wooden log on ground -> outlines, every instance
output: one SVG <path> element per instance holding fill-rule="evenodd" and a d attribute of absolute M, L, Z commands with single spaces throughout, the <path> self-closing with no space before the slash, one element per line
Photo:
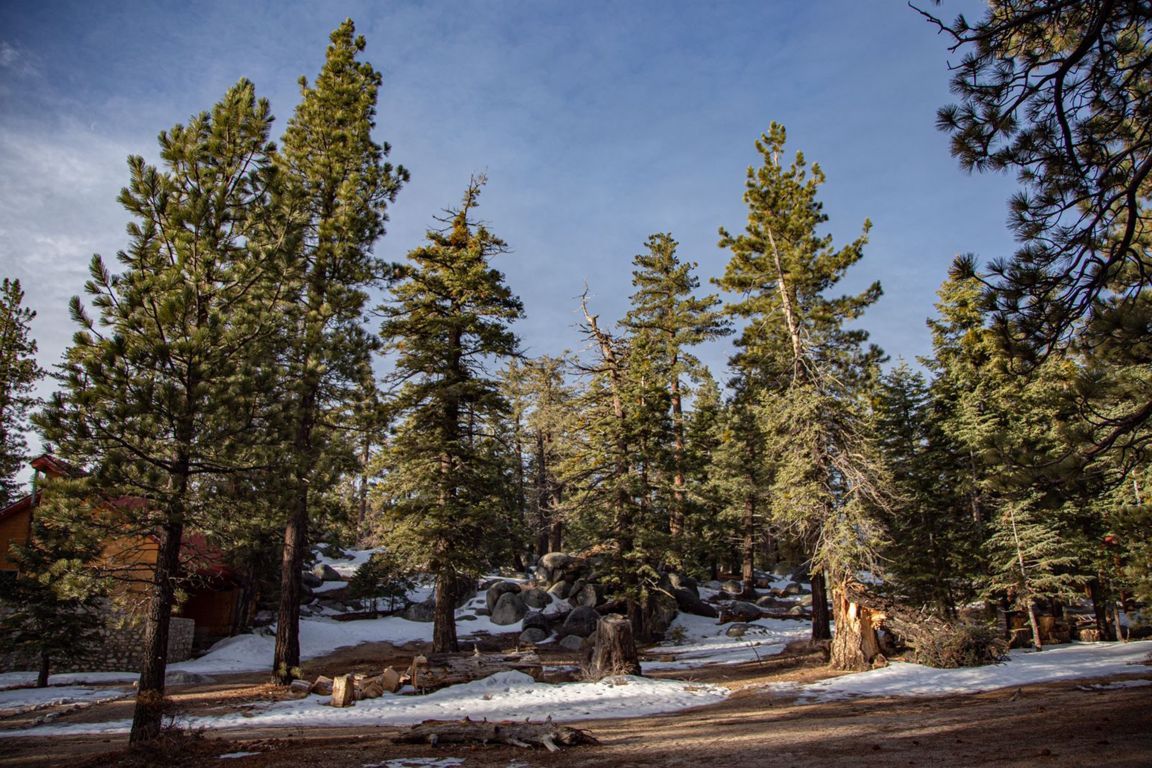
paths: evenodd
<path fill-rule="evenodd" d="M 595 643 L 589 667 L 589 677 L 596 680 L 613 675 L 640 675 L 641 669 L 637 649 L 633 638 L 631 625 L 627 618 L 612 613 L 599 619 L 595 636 Z"/>
<path fill-rule="evenodd" d="M 331 705 L 335 707 L 342 707 L 353 706 L 355 702 L 355 689 L 353 676 L 349 674 L 337 676 L 333 681 Z"/>
<path fill-rule="evenodd" d="M 466 719 L 461 721 L 443 721 L 431 720 L 412 726 L 401 734 L 392 738 L 392 743 L 425 744 L 435 745 L 453 743 L 506 744 L 527 748 L 534 746 L 542 746 L 553 752 L 558 751 L 561 746 L 594 745 L 599 743 L 589 732 L 549 722 L 477 722 Z"/>
<path fill-rule="evenodd" d="M 515 671 L 527 674 L 538 681 L 543 679 L 543 666 L 538 656 L 534 652 L 516 654 L 500 655 L 486 655 L 474 654 L 470 656 L 436 655 L 430 657 L 418 656 L 414 659 L 410 670 L 411 684 L 418 690 L 432 690 L 485 678 L 501 672 Z"/>

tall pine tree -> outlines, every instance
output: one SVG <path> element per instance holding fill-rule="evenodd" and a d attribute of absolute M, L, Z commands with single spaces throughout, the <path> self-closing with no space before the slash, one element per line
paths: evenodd
<path fill-rule="evenodd" d="M 30 336 L 30 324 L 37 314 L 24 305 L 24 292 L 19 281 L 5 278 L 0 286 L 0 506 L 5 505 L 19 496 L 16 477 L 25 464 L 27 447 L 24 435 L 28 428 L 29 409 L 37 402 L 31 393 L 43 373 L 36 361 L 37 344 Z"/>
<path fill-rule="evenodd" d="M 344 475 L 357 471 L 355 441 L 340 429 L 371 384 L 370 356 L 377 341 L 364 330 L 363 317 L 369 289 L 385 276 L 385 265 L 370 252 L 384 230 L 386 209 L 409 174 L 385 161 L 390 148 L 372 140 L 381 75 L 368 63 L 356 60 L 366 43 L 348 19 L 333 32 L 324 65 L 313 87 L 301 78 L 302 100 L 288 126 L 276 163 L 284 189 L 277 212 L 283 217 L 290 258 L 285 271 L 290 284 L 284 305 L 285 333 L 283 376 L 284 477 L 282 483 L 288 515 L 284 531 L 279 610 L 273 666 L 275 679 L 286 685 L 297 673 L 300 658 L 299 613 L 302 568 L 308 545 L 310 510 Z"/>
<path fill-rule="evenodd" d="M 409 253 L 407 263 L 399 267 L 390 302 L 380 309 L 386 315 L 381 332 L 388 350 L 395 352 L 395 378 L 402 383 L 395 404 L 400 423 L 383 461 L 388 470 L 379 485 L 386 516 L 396 524 L 396 537 L 411 559 L 435 575 L 436 583 L 433 642 L 434 652 L 458 650 L 454 611 L 461 579 L 474 578 L 489 561 L 483 543 L 490 541 L 508 507 L 506 481 L 477 431 L 487 416 L 501 413 L 507 406 L 499 392 L 498 382 L 486 375 L 486 364 L 517 354 L 517 339 L 508 325 L 523 314 L 521 301 L 506 286 L 502 273 L 492 267 L 489 260 L 505 250 L 505 243 L 473 218 L 484 179 L 472 180 L 459 210 L 452 214 L 445 230 L 427 232 L 428 243 Z"/>
<path fill-rule="evenodd" d="M 181 544 L 188 526 L 208 526 L 215 498 L 202 492 L 211 478 L 246 469 L 245 447 L 262 426 L 258 401 L 269 384 L 262 378 L 283 265 L 268 210 L 270 112 L 266 101 L 257 101 L 252 84 L 242 80 L 212 109 L 159 135 L 162 168 L 151 167 L 139 156 L 129 157 L 130 181 L 119 200 L 135 220 L 129 225 L 130 247 L 117 255 L 124 271 L 114 275 L 99 256 L 93 258 L 86 290 L 99 314 L 90 318 L 79 298 L 72 299 L 72 315 L 80 327 L 58 373 L 59 390 L 42 416 L 42 431 L 67 459 L 91 467 L 91 498 L 140 497 L 146 504 L 115 505 L 124 533 L 154 536 L 159 545 L 149 599 L 146 661 L 140 677 L 130 740 L 154 739 L 160 731 L 170 618 L 175 603 Z"/>

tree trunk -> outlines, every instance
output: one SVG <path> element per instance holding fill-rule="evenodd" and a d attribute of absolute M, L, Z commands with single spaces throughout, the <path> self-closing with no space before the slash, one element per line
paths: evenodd
<path fill-rule="evenodd" d="M 444 653 L 457 652 L 459 649 L 456 630 L 455 613 L 456 593 L 458 582 L 454 575 L 441 573 L 436 578 L 432 653 Z"/>
<path fill-rule="evenodd" d="M 741 561 L 741 573 L 744 595 L 748 596 L 755 593 L 754 575 L 756 533 L 755 520 L 755 498 L 751 493 L 745 497 L 742 522 Z"/>
<path fill-rule="evenodd" d="M 46 650 L 41 650 L 39 657 L 39 665 L 36 686 L 38 688 L 45 688 L 48 684 L 51 660 L 50 655 Z"/>
<path fill-rule="evenodd" d="M 812 615 L 811 634 L 812 640 L 827 640 L 832 637 L 828 607 L 828 596 L 825 576 L 823 572 L 813 572 L 811 576 L 812 598 Z"/>
<path fill-rule="evenodd" d="M 834 591 L 833 600 L 835 620 L 835 633 L 831 647 L 830 666 L 834 669 L 854 671 L 866 670 L 872 667 L 875 660 L 881 655 L 871 610 L 865 606 L 850 600 L 846 585 L 840 584 Z"/>
<path fill-rule="evenodd" d="M 632 632 L 632 622 L 620 616 L 611 614 L 599 619 L 595 635 L 595 644 L 589 670 L 589 676 L 595 680 L 612 675 L 640 675 L 641 671 L 638 655 Z"/>
<path fill-rule="evenodd" d="M 670 533 L 672 540 L 673 550 L 679 553 L 682 548 L 682 539 L 684 532 L 686 499 L 684 461 L 685 444 L 682 399 L 679 377 L 674 375 L 671 380 L 670 393 L 673 433 L 673 462 L 674 466 L 673 485 L 673 495 L 670 518 Z M 673 367 L 678 362 L 674 356 Z"/>
<path fill-rule="evenodd" d="M 391 737 L 391 741 L 396 744 L 442 744 L 477 743 L 482 745 L 493 744 L 506 744 L 524 748 L 539 744 L 552 752 L 558 751 L 560 746 L 595 745 L 600 743 L 587 732 L 549 722 L 478 722 L 466 719 L 459 721 L 445 721 L 429 720 L 410 727 L 400 735 Z M 519 765 L 519 761 L 512 761 L 511 765 Z"/>
<path fill-rule="evenodd" d="M 1039 626 L 1034 605 L 1032 599 L 1027 599 L 1027 612 L 1032 633 L 1033 646 L 1035 651 L 1043 651 L 1043 646 Z"/>
<path fill-rule="evenodd" d="M 296 677 L 300 662 L 299 631 L 300 604 L 302 593 L 302 573 L 307 543 L 308 513 L 306 488 L 299 491 L 294 499 L 294 507 L 285 529 L 282 557 L 280 595 L 273 669 L 273 681 L 281 685 L 288 685 Z"/>
<path fill-rule="evenodd" d="M 1117 638 L 1108 613 L 1108 602 L 1107 593 L 1099 577 L 1093 577 L 1088 584 L 1089 593 L 1100 639 L 1112 642 Z"/>
<path fill-rule="evenodd" d="M 543 679 L 543 667 L 539 658 L 534 652 L 523 654 L 454 656 L 416 656 L 409 670 L 412 686 L 419 691 L 428 691 L 485 678 L 497 673 L 511 671 L 523 672 L 538 681 Z"/>
<path fill-rule="evenodd" d="M 175 602 L 174 580 L 178 571 L 183 525 L 179 523 L 167 523 L 159 528 L 159 547 L 153 578 L 150 608 L 144 644 L 147 650 L 139 681 L 129 743 L 138 743 L 154 739 L 159 735 L 162 721 L 171 612 Z"/>

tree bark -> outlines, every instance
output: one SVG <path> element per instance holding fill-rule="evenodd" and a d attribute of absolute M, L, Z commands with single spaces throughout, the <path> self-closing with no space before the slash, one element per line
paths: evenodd
<path fill-rule="evenodd" d="M 147 651 L 139 680 L 129 741 L 133 744 L 151 740 L 159 735 L 162 723 L 165 687 L 165 680 L 171 612 L 175 602 L 174 579 L 178 573 L 183 524 L 169 522 L 159 527 L 159 549 L 153 579 L 147 630 L 144 643 Z"/>
<path fill-rule="evenodd" d="M 745 497 L 742 521 L 741 562 L 741 575 L 744 596 L 754 594 L 755 589 L 754 576 L 756 533 L 755 519 L 756 507 L 754 495 L 750 493 Z"/>
<path fill-rule="evenodd" d="M 273 666 L 273 681 L 281 685 L 288 685 L 297 676 L 294 670 L 298 670 L 300 663 L 299 628 L 300 604 L 302 593 L 302 573 L 307 543 L 308 513 L 306 487 L 297 493 L 291 515 L 285 528 L 282 558 L 280 596 Z"/>
<path fill-rule="evenodd" d="M 51 659 L 49 653 L 45 650 L 41 650 L 39 657 L 39 665 L 36 686 L 38 688 L 43 688 L 47 687 L 49 678 Z"/>
<path fill-rule="evenodd" d="M 543 746 L 554 753 L 560 746 L 593 745 L 600 743 L 587 732 L 548 722 L 542 723 L 505 721 L 501 722 L 476 722 L 466 719 L 461 721 L 441 721 L 431 720 L 412 726 L 401 735 L 392 737 L 392 742 L 398 744 L 428 744 L 455 743 L 506 744 L 526 748 L 535 745 Z"/>
<path fill-rule="evenodd" d="M 534 653 L 501 655 L 473 655 L 469 656 L 445 655 L 428 657 L 420 656 L 415 657 L 409 671 L 412 686 L 420 691 L 432 690 L 485 678 L 501 672 L 514 671 L 522 672 L 539 681 L 543 679 L 543 667 L 539 658 Z"/>
<path fill-rule="evenodd" d="M 612 675 L 641 675 L 641 669 L 637 651 L 632 632 L 632 622 L 618 615 L 611 614 L 599 619 L 595 635 L 595 644 L 589 670 L 589 676 L 596 680 Z"/>
<path fill-rule="evenodd" d="M 457 652 L 459 649 L 456 628 L 455 611 L 457 580 L 450 574 L 441 573 L 436 575 L 433 639 L 432 653 L 442 653 Z"/>
<path fill-rule="evenodd" d="M 832 637 L 828 607 L 828 596 L 825 576 L 823 572 L 816 572 L 811 574 L 812 600 L 812 613 L 811 634 L 812 640 L 828 640 Z"/>
<path fill-rule="evenodd" d="M 1099 577 L 1094 577 L 1088 582 L 1089 593 L 1100 639 L 1108 641 L 1116 641 L 1116 635 L 1108 613 L 1108 602 L 1107 593 Z"/>
<path fill-rule="evenodd" d="M 846 585 L 840 584 L 834 590 L 833 600 L 836 629 L 831 648 L 830 666 L 835 669 L 857 671 L 869 669 L 881 653 L 871 610 L 865 606 L 850 600 Z"/>

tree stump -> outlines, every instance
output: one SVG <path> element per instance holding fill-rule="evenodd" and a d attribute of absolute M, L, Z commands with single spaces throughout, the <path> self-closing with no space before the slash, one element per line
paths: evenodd
<path fill-rule="evenodd" d="M 637 649 L 633 638 L 631 625 L 627 619 L 621 616 L 612 614 L 602 617 L 597 625 L 594 648 L 588 672 L 590 677 L 596 680 L 613 675 L 640 675 L 641 671 Z"/>
<path fill-rule="evenodd" d="M 335 707 L 342 707 L 353 706 L 355 702 L 355 689 L 353 676 L 349 674 L 337 676 L 333 681 L 331 705 Z"/>
<path fill-rule="evenodd" d="M 879 661 L 883 664 L 883 657 L 881 653 L 876 632 L 876 622 L 883 617 L 872 609 L 852 599 L 846 586 L 842 585 L 834 591 L 834 610 L 835 632 L 832 642 L 830 665 L 835 669 L 857 671 L 869 669 Z"/>

